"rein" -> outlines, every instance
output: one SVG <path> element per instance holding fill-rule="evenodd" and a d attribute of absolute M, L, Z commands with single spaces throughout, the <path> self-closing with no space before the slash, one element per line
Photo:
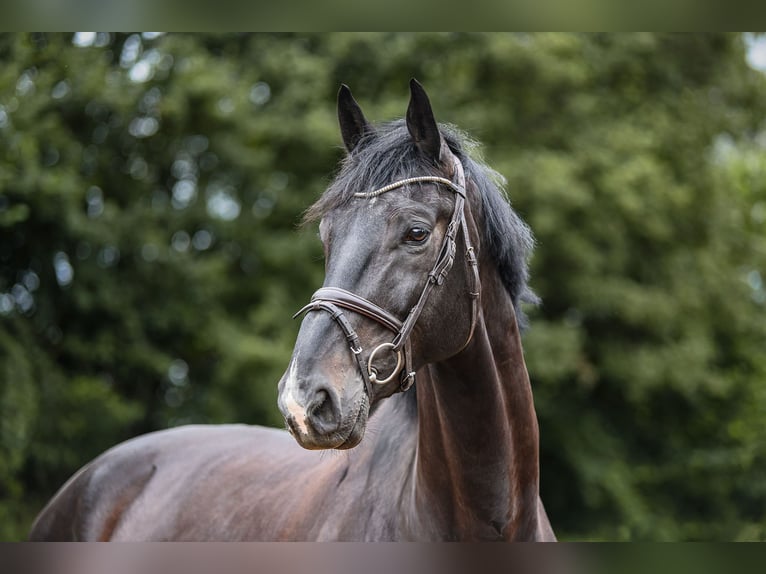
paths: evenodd
<path fill-rule="evenodd" d="M 461 229 L 466 249 L 466 261 L 471 270 L 472 288 L 469 293 L 472 303 L 471 325 L 467 339 L 461 350 L 468 345 L 473 335 L 477 319 L 480 288 L 477 259 L 471 242 L 464 211 L 466 195 L 464 169 L 458 158 L 451 154 L 456 182 L 446 178 L 435 176 L 420 176 L 400 180 L 373 191 L 354 193 L 354 198 L 371 199 L 406 185 L 427 182 L 442 184 L 455 193 L 455 206 L 436 262 L 428 274 L 428 278 L 416 303 L 410 310 L 405 320 L 401 321 L 387 311 L 365 298 L 337 287 L 322 287 L 315 292 L 310 302 L 296 313 L 293 319 L 307 312 L 320 310 L 328 312 L 333 320 L 337 322 L 347 339 L 350 349 L 358 364 L 369 400 L 373 395 L 373 384 L 384 385 L 400 375 L 399 391 L 404 392 L 415 383 L 415 372 L 412 367 L 412 357 L 410 336 L 420 316 L 433 289 L 442 285 L 453 265 L 456 252 L 456 234 Z M 353 311 L 377 322 L 395 334 L 393 341 L 380 344 L 371 351 L 366 362 L 362 356 L 363 348 L 358 336 L 345 316 L 342 309 Z M 374 366 L 374 359 L 386 350 L 396 356 L 397 363 L 391 374 L 384 378 L 380 378 Z"/>

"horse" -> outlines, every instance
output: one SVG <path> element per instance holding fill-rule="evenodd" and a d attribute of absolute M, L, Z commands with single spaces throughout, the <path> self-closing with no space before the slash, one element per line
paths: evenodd
<path fill-rule="evenodd" d="M 30 540 L 199 541 L 554 541 L 555 536 L 539 495 L 539 430 L 519 333 L 525 320 L 521 304 L 536 300 L 528 284 L 528 260 L 534 242 L 529 228 L 511 208 L 500 175 L 469 154 L 474 143 L 455 128 L 437 124 L 425 89 L 413 78 L 406 118 L 375 125 L 368 122 L 348 87 L 342 84 L 337 101 L 340 130 L 346 153 L 336 178 L 304 217 L 317 222 L 325 254 L 325 282 L 299 314 L 303 317 L 289 365 L 278 384 L 278 406 L 285 419 L 286 430 L 244 425 L 193 425 L 147 434 L 109 449 L 74 475 L 43 509 L 31 529 Z M 335 449 L 334 457 L 313 451 Z"/>

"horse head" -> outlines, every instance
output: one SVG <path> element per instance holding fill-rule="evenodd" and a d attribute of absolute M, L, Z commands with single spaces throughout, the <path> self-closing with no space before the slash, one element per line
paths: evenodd
<path fill-rule="evenodd" d="M 458 354 L 470 339 L 476 319 L 479 291 L 474 245 L 478 241 L 470 211 L 477 206 L 466 198 L 466 182 L 458 151 L 451 149 L 436 123 L 428 97 L 419 82 L 411 80 L 411 96 L 405 119 L 373 128 L 345 85 L 338 94 L 338 118 L 347 155 L 338 176 L 307 215 L 320 221 L 319 230 L 325 253 L 325 283 L 299 315 L 305 312 L 289 366 L 279 383 L 279 407 L 292 434 L 303 447 L 314 449 L 350 449 L 362 441 L 368 418 L 380 401 L 411 386 L 420 367 Z"/>

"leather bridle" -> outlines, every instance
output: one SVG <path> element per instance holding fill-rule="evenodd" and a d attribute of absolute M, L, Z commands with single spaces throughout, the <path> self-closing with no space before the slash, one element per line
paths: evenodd
<path fill-rule="evenodd" d="M 453 160 L 453 174 L 456 181 L 436 176 L 420 176 L 400 180 L 374 191 L 355 193 L 354 198 L 371 199 L 392 190 L 415 183 L 437 183 L 445 186 L 455 193 L 455 203 L 438 258 L 430 272 L 418 300 L 403 321 L 369 300 L 343 289 L 335 287 L 322 287 L 315 292 L 310 302 L 296 313 L 293 319 L 308 311 L 326 311 L 342 330 L 359 367 L 369 399 L 373 397 L 373 384 L 383 385 L 391 381 L 400 373 L 399 391 L 407 391 L 415 381 L 415 372 L 412 367 L 412 359 L 410 335 L 433 289 L 442 285 L 454 262 L 456 251 L 456 238 L 458 230 L 462 230 L 466 253 L 466 259 L 473 285 L 469 291 L 472 305 L 471 327 L 463 349 L 471 341 L 477 318 L 480 287 L 477 260 L 471 240 L 465 217 L 464 209 L 466 197 L 465 178 L 462 164 L 455 155 L 448 151 Z M 342 309 L 353 311 L 377 322 L 395 334 L 393 341 L 383 343 L 374 348 L 365 361 L 362 355 L 363 351 L 359 337 L 345 316 Z M 396 366 L 389 376 L 380 378 L 374 366 L 374 358 L 386 350 L 395 355 L 397 360 Z"/>

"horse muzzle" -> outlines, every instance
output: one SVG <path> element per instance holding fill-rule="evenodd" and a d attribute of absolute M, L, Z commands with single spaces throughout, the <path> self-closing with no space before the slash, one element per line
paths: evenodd
<path fill-rule="evenodd" d="M 364 434 L 369 413 L 369 400 L 364 392 L 357 392 L 351 397 L 346 397 L 330 384 L 322 384 L 322 381 L 302 379 L 297 376 L 297 369 L 295 359 L 280 384 L 278 406 L 285 419 L 287 429 L 302 447 L 313 450 L 326 449 L 347 449 L 356 446 L 361 440 Z"/>

